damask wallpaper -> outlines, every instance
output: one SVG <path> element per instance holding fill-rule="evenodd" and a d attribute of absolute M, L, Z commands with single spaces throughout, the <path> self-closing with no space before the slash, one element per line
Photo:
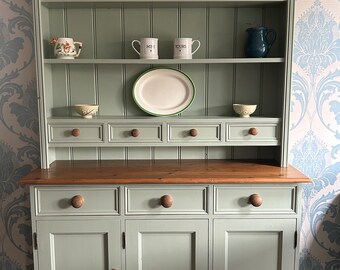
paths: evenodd
<path fill-rule="evenodd" d="M 296 0 L 294 51 L 292 85 L 290 150 L 290 163 L 313 179 L 313 183 L 304 187 L 302 226 L 300 236 L 300 270 L 340 270 L 340 0 L 319 0 Z M 31 0 L 0 0 L 0 176 L 0 270 L 12 270 L 33 269 L 29 200 L 28 189 L 17 185 L 17 181 L 24 175 L 39 166 L 39 144 L 35 71 L 33 43 L 34 38 Z"/>
<path fill-rule="evenodd" d="M 312 1 L 306 1 L 296 0 L 295 29 L 293 64 L 290 144 L 290 163 L 313 179 L 313 184 L 305 185 L 303 197 L 303 206 L 302 229 L 300 235 L 300 270 L 317 270 L 321 269 L 330 270 L 340 269 L 340 4 L 340 0 Z"/>

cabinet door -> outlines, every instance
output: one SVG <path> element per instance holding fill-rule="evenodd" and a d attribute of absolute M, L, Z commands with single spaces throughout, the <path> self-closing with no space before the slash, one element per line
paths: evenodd
<path fill-rule="evenodd" d="M 176 269 L 181 270 L 208 270 L 208 220 L 128 220 L 126 226 L 126 270 L 172 270 Z"/>
<path fill-rule="evenodd" d="M 295 235 L 296 221 L 287 219 L 283 220 L 261 219 L 238 219 L 230 220 L 221 219 L 214 222 L 214 253 L 213 270 L 247 270 L 251 269 L 256 270 L 290 270 L 294 269 L 295 259 Z"/>
<path fill-rule="evenodd" d="M 110 219 L 103 220 L 51 221 L 37 221 L 37 237 L 39 270 L 98 270 L 121 269 L 121 253 L 120 222 Z"/>

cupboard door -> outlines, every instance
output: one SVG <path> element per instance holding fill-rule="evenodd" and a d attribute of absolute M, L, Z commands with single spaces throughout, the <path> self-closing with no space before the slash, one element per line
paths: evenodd
<path fill-rule="evenodd" d="M 121 252 L 120 225 L 119 221 L 108 219 L 98 220 L 77 220 L 69 221 L 65 220 L 59 221 L 37 221 L 37 246 L 39 254 L 38 259 L 39 270 L 94 270 L 121 269 Z"/>
<path fill-rule="evenodd" d="M 296 220 L 284 219 L 286 220 L 258 219 L 221 219 L 214 222 L 214 251 L 213 270 L 247 270 L 251 269 L 258 270 L 290 270 L 294 269 L 295 259 L 295 238 Z"/>
<path fill-rule="evenodd" d="M 176 269 L 181 270 L 208 270 L 208 220 L 128 220 L 126 223 L 126 270 L 172 270 Z"/>

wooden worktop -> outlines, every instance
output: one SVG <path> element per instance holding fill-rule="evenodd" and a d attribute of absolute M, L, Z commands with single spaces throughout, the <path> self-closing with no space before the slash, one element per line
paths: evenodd
<path fill-rule="evenodd" d="M 310 182 L 310 179 L 291 166 L 284 168 L 269 162 L 261 162 L 263 163 L 244 161 L 208 160 L 184 160 L 180 161 L 174 160 L 142 161 L 135 160 L 133 161 L 56 161 L 51 164 L 49 169 L 37 169 L 19 181 L 19 184 L 30 185 L 72 185 L 95 184 L 199 184 L 208 183 L 212 184 L 235 183 L 289 183 Z"/>

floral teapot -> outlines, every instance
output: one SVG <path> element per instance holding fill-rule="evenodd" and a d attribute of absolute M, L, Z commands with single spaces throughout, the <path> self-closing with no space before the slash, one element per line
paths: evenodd
<path fill-rule="evenodd" d="M 75 41 L 71 38 L 61 37 L 57 38 L 53 38 L 51 41 L 51 44 L 54 44 L 54 49 L 53 53 L 56 58 L 63 59 L 73 59 L 76 57 L 78 57 L 81 51 L 82 47 L 82 42 Z M 77 51 L 76 45 L 78 45 L 78 49 Z"/>

